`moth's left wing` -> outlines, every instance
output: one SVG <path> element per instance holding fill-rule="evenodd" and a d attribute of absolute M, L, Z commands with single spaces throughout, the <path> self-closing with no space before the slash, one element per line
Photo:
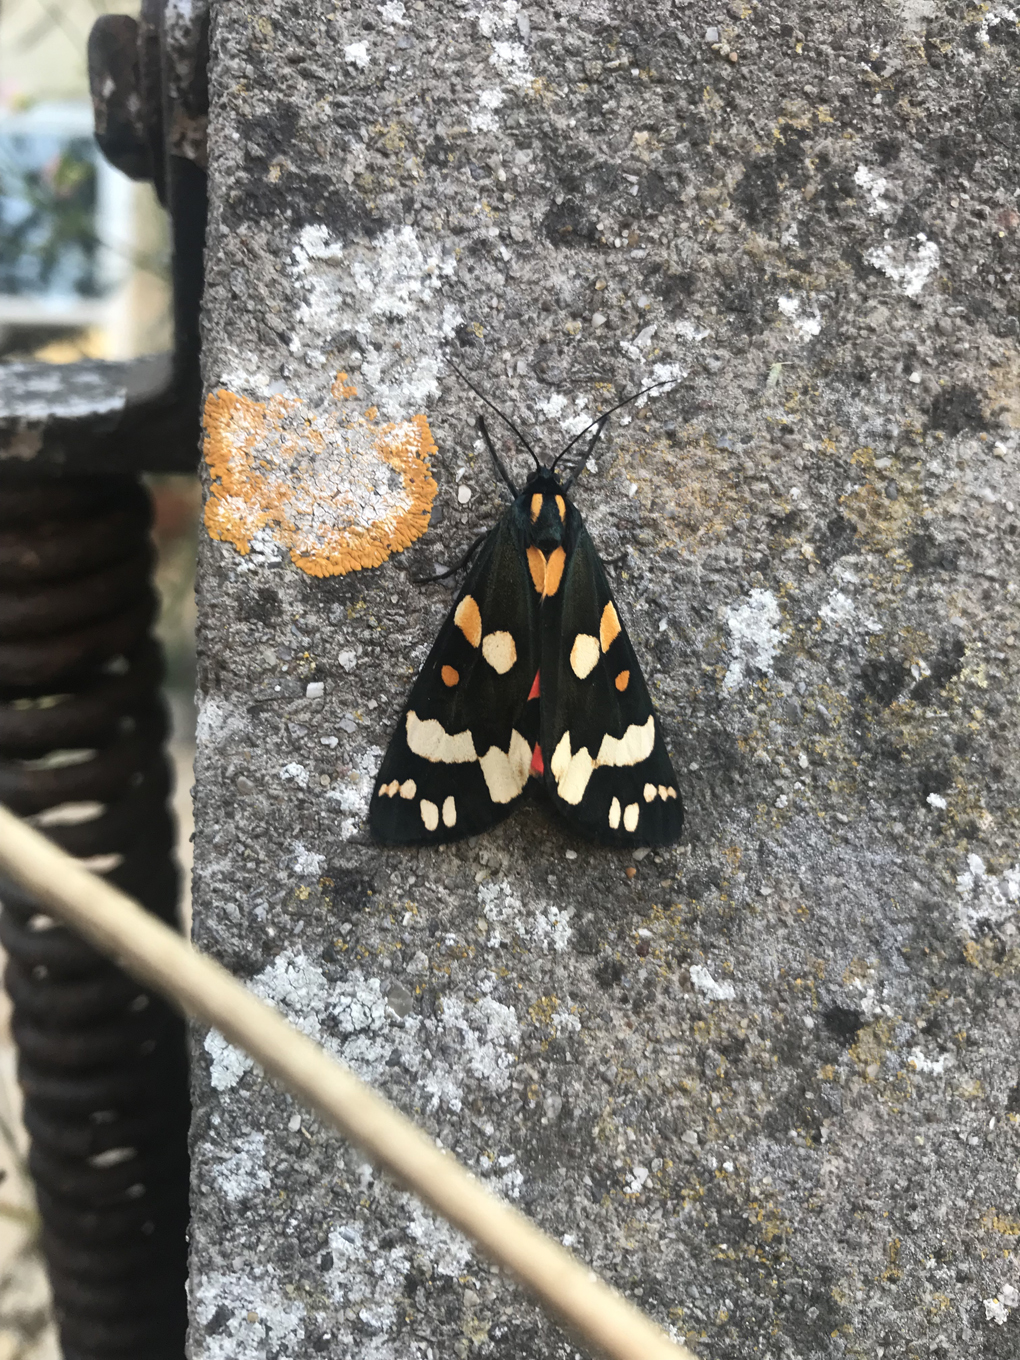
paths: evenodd
<path fill-rule="evenodd" d="M 679 837 L 683 823 L 683 808 L 677 781 L 634 649 L 619 618 L 600 559 L 578 512 L 570 505 L 566 564 L 557 593 L 543 602 L 541 625 L 541 747 L 545 768 L 545 784 L 558 810 L 586 836 L 608 845 L 669 844 Z"/>
<path fill-rule="evenodd" d="M 370 829 L 377 840 L 387 844 L 440 843 L 480 834 L 507 816 L 525 795 L 538 729 L 538 705 L 531 692 L 537 669 L 538 602 L 530 580 L 516 509 L 512 506 L 486 539 L 414 685 L 380 769 L 370 807 Z"/>

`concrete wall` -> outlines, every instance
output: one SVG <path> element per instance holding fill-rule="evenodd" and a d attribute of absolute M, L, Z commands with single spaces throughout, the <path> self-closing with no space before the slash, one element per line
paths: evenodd
<path fill-rule="evenodd" d="M 1017 926 L 1020 868 L 1017 756 L 1018 343 L 1018 24 L 1006 9 L 934 3 L 676 4 L 330 4 L 222 1 L 215 10 L 206 362 L 215 499 L 202 552 L 195 938 L 367 1077 L 501 1191 L 712 1360 L 1010 1356 L 1018 1351 Z M 363 817 L 382 750 L 452 596 L 411 582 L 454 558 L 503 506 L 472 425 L 479 405 L 450 371 L 452 357 L 548 451 L 615 397 L 662 376 L 683 381 L 616 420 L 575 498 L 605 559 L 669 738 L 690 814 L 683 844 L 641 857 L 590 847 L 534 807 L 475 842 L 405 853 L 373 847 Z M 571 1357 L 574 1347 L 449 1231 L 374 1174 L 213 1036 L 198 1044 L 192 1357 Z M 411 536 L 400 476 L 379 461 L 379 424 L 425 417 L 437 445 L 430 531 L 376 568 L 338 572 Z"/>

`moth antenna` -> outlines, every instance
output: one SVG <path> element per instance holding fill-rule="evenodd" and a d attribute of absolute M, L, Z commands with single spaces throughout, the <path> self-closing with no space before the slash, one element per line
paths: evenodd
<path fill-rule="evenodd" d="M 478 388 L 457 366 L 450 362 L 449 366 L 474 393 L 487 406 L 506 424 L 522 443 L 532 457 L 537 468 L 541 469 L 543 465 L 540 461 L 532 446 L 515 423 L 481 392 Z"/>
<path fill-rule="evenodd" d="M 584 454 L 579 460 L 568 478 L 563 484 L 564 491 L 569 491 L 584 465 L 590 457 L 600 437 L 608 417 L 608 413 L 597 422 L 595 432 Z"/>
<path fill-rule="evenodd" d="M 550 467 L 550 471 L 554 471 L 559 462 L 588 430 L 603 422 L 616 411 L 636 400 L 641 396 L 661 386 L 678 380 L 670 378 L 652 384 L 625 398 L 592 421 L 575 435 L 571 440 L 560 452 Z"/>
<path fill-rule="evenodd" d="M 504 465 L 498 456 L 490 436 L 483 416 L 479 414 L 477 422 L 498 474 L 510 489 L 512 497 L 515 501 L 520 494 L 509 475 Z"/>

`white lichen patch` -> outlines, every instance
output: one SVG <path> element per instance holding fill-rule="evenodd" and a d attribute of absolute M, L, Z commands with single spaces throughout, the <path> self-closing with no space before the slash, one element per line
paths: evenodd
<path fill-rule="evenodd" d="M 285 781 L 292 781 L 301 789 L 307 788 L 309 779 L 308 770 L 298 762 L 289 762 L 279 770 L 279 777 Z"/>
<path fill-rule="evenodd" d="M 219 1161 L 214 1167 L 211 1174 L 225 1197 L 232 1202 L 239 1201 L 268 1188 L 271 1182 L 270 1177 L 265 1165 L 266 1139 L 263 1133 L 252 1132 L 244 1135 L 235 1141 L 234 1150 Z"/>
<path fill-rule="evenodd" d="M 507 1090 L 520 1045 L 520 1028 L 515 1010 L 486 995 L 470 1000 L 447 995 L 440 1014 L 427 1020 L 413 1012 L 401 1017 L 388 1005 L 378 978 L 369 978 L 355 968 L 341 981 L 330 981 L 317 964 L 298 951 L 285 949 L 250 983 L 250 989 L 279 1010 L 298 1027 L 371 1084 L 380 1081 L 395 1047 L 399 1051 L 403 1067 L 410 1072 L 429 1071 L 423 1087 L 431 1097 L 431 1109 L 441 1104 L 456 1112 L 463 1106 L 465 1073 L 496 1094 Z M 254 1064 L 216 1032 L 211 1030 L 204 1043 L 211 1060 L 211 1081 L 216 1090 L 231 1090 Z M 453 1040 L 449 1062 L 435 1049 L 437 1040 Z"/>
<path fill-rule="evenodd" d="M 410 22 L 406 17 L 406 9 L 402 0 L 385 0 L 385 3 L 378 5 L 377 7 L 383 22 L 390 26 L 405 26 Z"/>
<path fill-rule="evenodd" d="M 405 1200 L 408 1213 L 407 1233 L 416 1242 L 437 1273 L 453 1278 L 458 1278 L 463 1275 L 471 1255 L 471 1245 L 465 1237 L 443 1220 L 435 1217 L 416 1200 L 409 1196 Z"/>
<path fill-rule="evenodd" d="M 865 254 L 866 261 L 896 283 L 907 297 L 917 297 L 930 277 L 939 268 L 940 254 L 937 244 L 929 239 L 921 232 L 906 242 L 897 244 L 889 243 L 872 249 Z"/>
<path fill-rule="evenodd" d="M 344 47 L 344 57 L 347 64 L 362 69 L 367 69 L 370 64 L 370 58 L 366 42 L 355 42 Z"/>
<path fill-rule="evenodd" d="M 324 871 L 326 864 L 326 857 L 319 853 L 308 849 L 302 842 L 294 842 L 289 859 L 289 867 L 300 877 L 312 880 L 317 879 Z"/>
<path fill-rule="evenodd" d="M 986 1320 L 1001 1326 L 1008 1320 L 1009 1311 L 998 1297 L 991 1297 L 983 1300 Z"/>
<path fill-rule="evenodd" d="M 837 629 L 841 629 L 847 626 L 853 619 L 856 611 L 853 599 L 844 593 L 834 590 L 819 610 L 819 618 L 825 623 Z"/>
<path fill-rule="evenodd" d="M 749 669 L 754 669 L 770 675 L 773 662 L 782 643 L 782 635 L 778 627 L 782 616 L 775 596 L 768 590 L 754 588 L 748 597 L 727 611 L 726 624 L 730 637 L 729 649 L 732 657 L 722 684 L 723 692 L 731 693 L 747 681 Z"/>
<path fill-rule="evenodd" d="M 807 340 L 818 336 L 822 328 L 821 314 L 816 306 L 812 306 L 811 310 L 802 314 L 802 299 L 793 296 L 781 295 L 777 300 L 777 305 L 780 312 L 791 324 L 792 329 L 799 339 Z"/>
<path fill-rule="evenodd" d="M 864 191 L 866 211 L 871 216 L 886 215 L 894 211 L 894 205 L 884 197 L 890 186 L 886 178 L 874 172 L 867 165 L 859 164 L 854 176 L 854 182 Z"/>
<path fill-rule="evenodd" d="M 405 1246 L 384 1247 L 375 1239 L 366 1235 L 365 1225 L 354 1221 L 332 1227 L 328 1241 L 333 1263 L 326 1275 L 326 1286 L 335 1304 L 356 1314 L 371 1336 L 392 1335 L 398 1322 L 395 1300 L 401 1293 L 400 1287 L 411 1264 L 411 1251 Z"/>
<path fill-rule="evenodd" d="M 355 766 L 344 779 L 329 789 L 325 796 L 330 800 L 339 803 L 343 816 L 339 829 L 342 839 L 347 840 L 356 834 L 367 813 L 375 778 L 382 758 L 382 749 L 372 744 L 357 754 Z"/>
<path fill-rule="evenodd" d="M 340 325 L 354 329 L 360 349 L 348 360 L 351 371 L 360 363 L 363 380 L 376 405 L 393 418 L 408 418 L 438 394 L 442 348 L 462 319 L 460 312 L 442 301 L 443 283 L 456 272 L 456 256 L 424 238 L 411 225 L 387 229 L 372 240 L 346 244 L 331 238 L 322 225 L 304 227 L 293 253 L 292 274 L 304 297 L 297 309 L 291 351 L 316 359 Z"/>
<path fill-rule="evenodd" d="M 907 1062 L 909 1067 L 916 1072 L 933 1075 L 941 1075 L 955 1064 L 954 1056 L 950 1053 L 941 1054 L 935 1058 L 928 1058 L 920 1048 L 915 1047 L 907 1054 Z"/>
<path fill-rule="evenodd" d="M 304 1305 L 286 1296 L 284 1283 L 275 1267 L 265 1264 L 254 1265 L 249 1262 L 242 1271 L 235 1274 L 213 1271 L 198 1276 L 191 1284 L 191 1302 L 195 1322 L 203 1334 L 203 1360 L 263 1360 L 267 1358 L 299 1355 L 305 1316 Z M 217 1322 L 210 1326 L 215 1315 Z"/>
<path fill-rule="evenodd" d="M 254 1065 L 252 1060 L 242 1051 L 234 1047 L 217 1030 L 209 1030 L 204 1041 L 204 1047 L 210 1058 L 210 1081 L 214 1090 L 223 1091 L 233 1088 Z"/>
<path fill-rule="evenodd" d="M 533 927 L 535 941 L 544 952 L 561 952 L 568 947 L 572 933 L 569 922 L 571 910 L 563 911 L 554 905 L 548 905 L 544 911 L 537 912 L 534 918 Z"/>
<path fill-rule="evenodd" d="M 477 889 L 478 901 L 489 927 L 485 939 L 485 946 L 490 949 L 498 948 L 508 943 L 533 944 L 545 952 L 560 952 L 568 946 L 572 933 L 570 922 L 571 911 L 561 911 L 555 904 L 536 903 L 533 912 L 525 909 L 522 900 L 506 880 L 483 882 Z"/>
<path fill-rule="evenodd" d="M 1012 919 L 1020 909 L 1020 862 L 997 876 L 988 874 L 984 860 L 974 852 L 967 855 L 967 868 L 956 877 L 957 891 L 961 899 L 958 910 L 960 923 L 967 935 L 979 934 L 982 923 L 1003 929 L 1003 933 L 1016 935 L 1016 924 Z"/>
<path fill-rule="evenodd" d="M 481 90 L 477 96 L 477 109 L 469 114 L 468 122 L 472 132 L 495 132 L 500 125 L 495 113 L 505 102 L 506 97 L 503 91 L 497 88 Z"/>
<path fill-rule="evenodd" d="M 562 1007 L 554 1012 L 550 1018 L 550 1027 L 556 1035 L 572 1032 L 580 1032 L 582 1027 L 580 1019 L 575 1010 Z"/>
<path fill-rule="evenodd" d="M 489 948 L 498 948 L 524 932 L 525 926 L 522 900 L 505 881 L 484 882 L 477 888 L 477 896 L 484 916 L 490 927 L 486 936 L 486 943 Z"/>
<path fill-rule="evenodd" d="M 841 590 L 833 590 L 819 609 L 818 616 L 823 625 L 833 633 L 839 633 L 851 630 L 863 630 L 870 633 L 882 632 L 882 626 L 876 619 L 862 613 L 851 596 Z"/>
<path fill-rule="evenodd" d="M 699 994 L 709 1000 L 715 1001 L 732 1000 L 736 998 L 736 990 L 731 982 L 717 982 L 704 965 L 697 964 L 690 967 L 690 978 L 692 985 Z"/>
<path fill-rule="evenodd" d="M 519 1023 L 515 1011 L 487 996 L 483 996 L 473 1003 L 467 1003 L 455 997 L 446 997 L 443 1004 L 442 1023 L 458 1051 L 458 1067 L 480 1080 L 493 1091 L 502 1092 L 509 1087 L 511 1071 L 516 1062 L 520 1039 Z M 455 1113 L 461 1109 L 462 1093 L 456 1073 L 444 1063 L 425 1073 L 422 1086 L 437 1100 L 443 1100 Z"/>
<path fill-rule="evenodd" d="M 1020 20 L 1016 11 L 1007 6 L 995 6 L 988 9 L 983 16 L 975 34 L 976 40 L 985 46 L 991 45 L 990 30 L 1003 23 L 1010 24 L 1016 29 L 1020 26 Z"/>

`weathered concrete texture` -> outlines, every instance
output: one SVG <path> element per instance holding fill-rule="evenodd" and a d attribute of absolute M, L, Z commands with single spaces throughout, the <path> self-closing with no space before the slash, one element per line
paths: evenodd
<path fill-rule="evenodd" d="M 366 1075 L 476 1170 L 712 1360 L 728 1357 L 1013 1357 L 1020 1348 L 1017 1031 L 1019 864 L 1017 570 L 1020 487 L 1017 24 L 1006 10 L 934 3 L 675 4 L 429 5 L 223 2 L 215 8 L 207 381 L 263 402 L 275 391 L 321 406 L 338 370 L 394 421 L 425 410 L 439 447 L 437 512 L 427 537 L 380 568 L 322 582 L 297 571 L 266 535 L 246 558 L 224 543 L 204 544 L 195 937 Z M 537 808 L 446 852 L 384 852 L 368 843 L 362 817 L 381 750 L 451 595 L 410 579 L 454 558 L 502 505 L 471 426 L 478 405 L 450 372 L 451 356 L 553 451 L 577 421 L 655 376 L 685 375 L 679 386 L 618 420 L 576 497 L 614 578 L 670 740 L 690 810 L 685 844 L 635 860 L 579 842 Z M 574 1349 L 511 1287 L 211 1038 L 196 1075 L 193 1357 L 568 1357 Z"/>

